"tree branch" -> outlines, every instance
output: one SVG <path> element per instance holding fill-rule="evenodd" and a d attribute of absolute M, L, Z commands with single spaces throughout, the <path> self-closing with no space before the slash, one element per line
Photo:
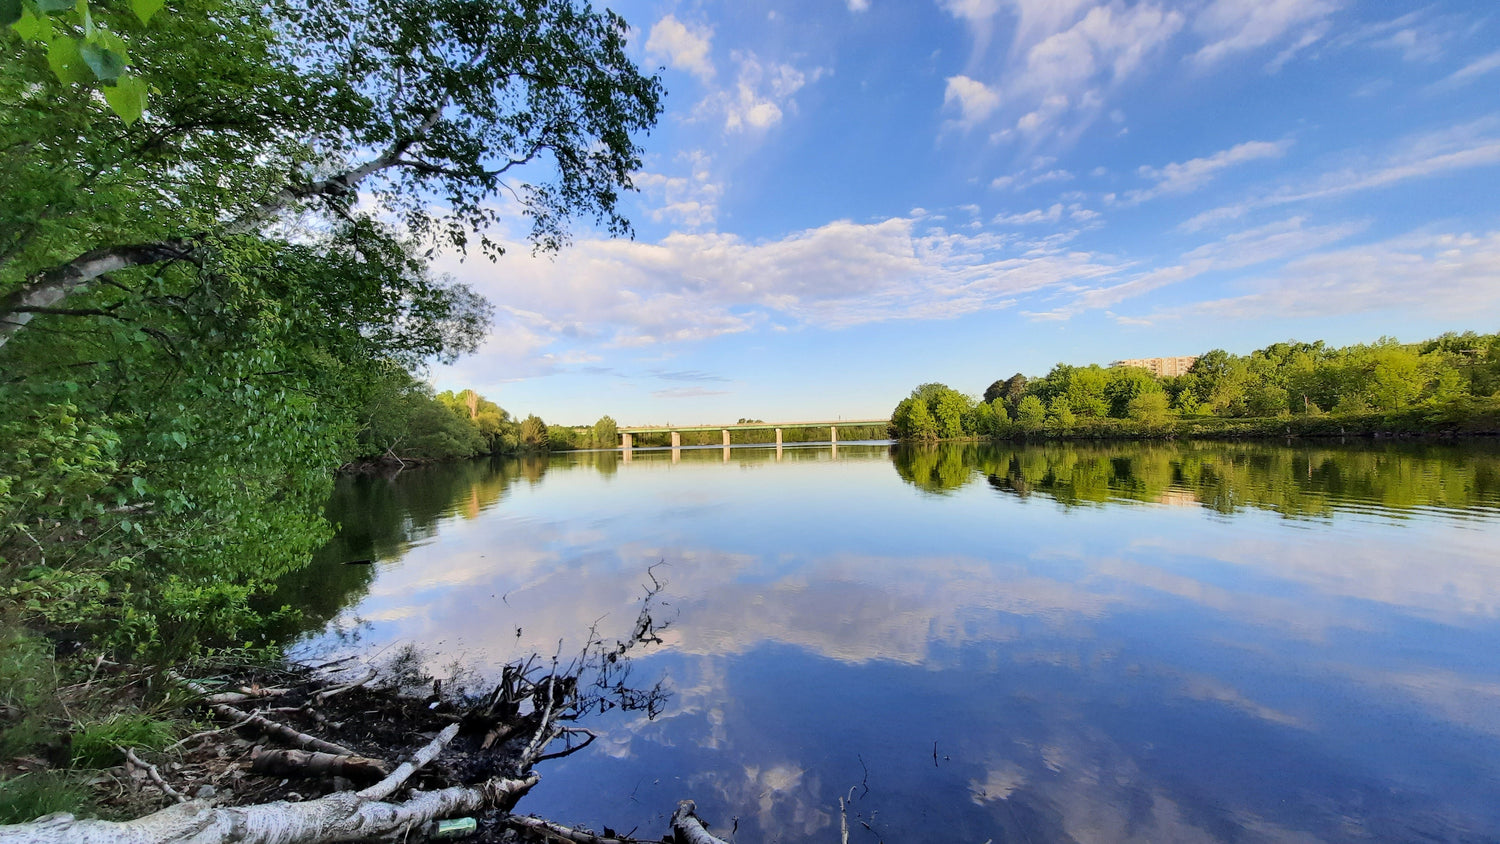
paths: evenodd
<path fill-rule="evenodd" d="M 154 243 L 107 247 L 86 252 L 70 262 L 35 273 L 19 288 L 0 301 L 0 348 L 29 322 L 36 313 L 44 313 L 70 295 L 106 273 L 137 266 L 191 256 L 196 244 L 188 239 Z"/>

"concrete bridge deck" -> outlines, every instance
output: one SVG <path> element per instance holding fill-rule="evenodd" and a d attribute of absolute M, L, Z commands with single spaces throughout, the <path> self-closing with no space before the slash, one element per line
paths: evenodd
<path fill-rule="evenodd" d="M 779 447 L 782 443 L 782 430 L 790 428 L 829 428 L 831 442 L 837 443 L 837 428 L 884 426 L 889 424 L 890 419 L 845 419 L 820 421 L 801 421 L 768 423 L 762 422 L 713 425 L 689 425 L 621 426 L 617 429 L 622 438 L 621 447 L 628 450 L 632 448 L 634 435 L 649 433 L 670 433 L 673 449 L 681 446 L 681 432 L 696 432 L 718 430 L 722 432 L 722 443 L 725 448 L 731 445 L 731 432 L 738 430 L 774 430 L 776 434 L 775 442 Z"/>

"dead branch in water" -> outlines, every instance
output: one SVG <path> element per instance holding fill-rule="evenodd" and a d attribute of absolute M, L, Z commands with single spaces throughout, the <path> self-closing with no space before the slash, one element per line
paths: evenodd
<path fill-rule="evenodd" d="M 677 810 L 673 814 L 671 820 L 674 844 L 728 844 L 724 840 L 710 834 L 701 820 L 697 815 L 694 800 L 684 800 L 679 802 Z"/>

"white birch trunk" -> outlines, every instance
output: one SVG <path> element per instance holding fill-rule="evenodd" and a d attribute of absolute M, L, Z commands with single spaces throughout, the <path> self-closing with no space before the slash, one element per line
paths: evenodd
<path fill-rule="evenodd" d="M 338 792 L 319 799 L 297 803 L 279 802 L 239 807 L 215 807 L 197 800 L 179 804 L 135 820 L 120 822 L 77 819 L 67 814 L 51 815 L 27 824 L 0 826 L 0 844 L 203 844 L 316 844 L 362 840 L 414 831 L 432 820 L 475 813 L 491 806 L 508 807 L 539 780 L 535 774 L 523 780 L 493 779 L 477 785 L 413 792 L 400 803 L 368 799 L 355 792 Z"/>

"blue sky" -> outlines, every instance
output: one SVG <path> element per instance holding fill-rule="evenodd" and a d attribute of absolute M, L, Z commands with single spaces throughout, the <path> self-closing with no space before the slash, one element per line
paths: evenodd
<path fill-rule="evenodd" d="M 635 30 L 631 45 L 643 67 L 659 70 L 669 94 L 627 209 L 637 228 L 635 240 L 608 240 L 584 228 L 560 255 L 533 257 L 522 243 L 499 261 L 440 259 L 438 268 L 473 285 L 496 305 L 496 321 L 481 353 L 431 372 L 439 388 L 474 387 L 516 414 L 537 413 L 550 422 L 587 423 L 606 413 L 627 424 L 882 416 L 917 383 L 936 380 L 977 395 L 995 378 L 1117 358 L 1250 350 L 1286 338 L 1352 343 L 1389 335 L 1412 341 L 1449 330 L 1500 330 L 1500 7 L 1488 1 L 1417 4 L 1339 0 L 817 0 L 783 2 L 613 2 Z"/>

